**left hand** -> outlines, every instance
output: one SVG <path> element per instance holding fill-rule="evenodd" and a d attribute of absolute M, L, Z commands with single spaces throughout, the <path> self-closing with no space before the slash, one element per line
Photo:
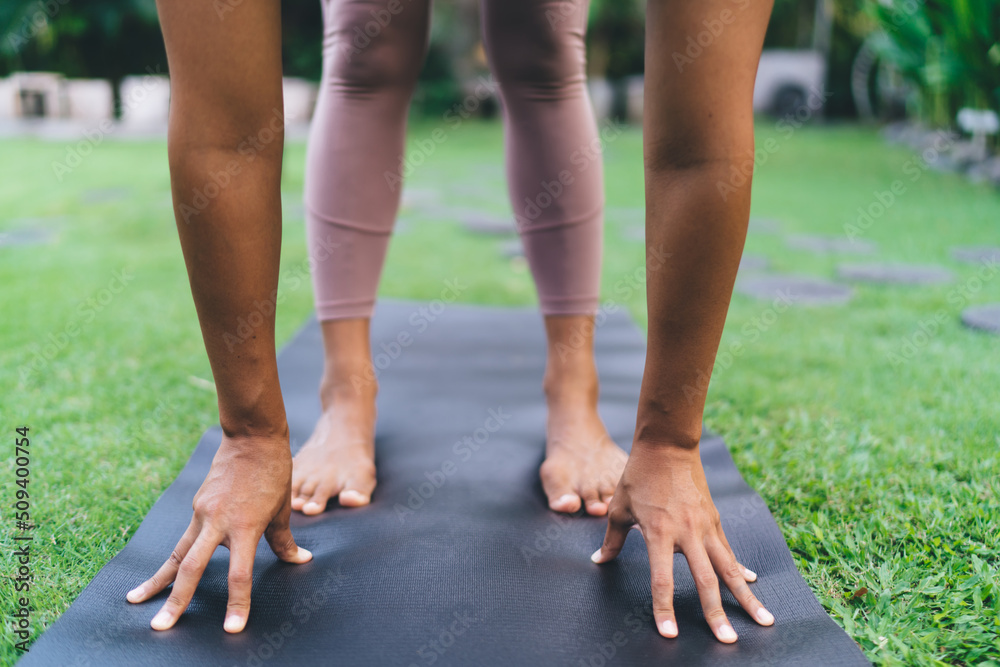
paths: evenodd
<path fill-rule="evenodd" d="M 608 526 L 603 544 L 592 557 L 595 563 L 605 563 L 618 557 L 631 526 L 639 528 L 646 543 L 649 555 L 655 624 L 661 635 L 672 638 L 678 634 L 673 602 L 673 562 L 675 552 L 684 553 L 696 583 L 705 617 L 717 639 L 725 643 L 733 643 L 738 639 L 722 607 L 719 583 L 719 575 L 744 609 L 761 625 L 773 625 L 774 618 L 750 591 L 747 582 L 756 580 L 756 575 L 738 562 L 721 527 L 720 515 L 712 501 L 697 447 L 687 448 L 636 442 L 610 505 Z"/>

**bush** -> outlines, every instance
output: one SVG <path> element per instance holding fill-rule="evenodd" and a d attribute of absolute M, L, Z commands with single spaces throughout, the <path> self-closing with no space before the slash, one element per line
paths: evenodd
<path fill-rule="evenodd" d="M 871 0 L 868 8 L 882 30 L 876 42 L 879 54 L 913 84 L 917 92 L 914 102 L 918 116 L 934 125 L 949 126 L 961 107 L 989 108 L 1000 113 L 1000 0 Z"/>

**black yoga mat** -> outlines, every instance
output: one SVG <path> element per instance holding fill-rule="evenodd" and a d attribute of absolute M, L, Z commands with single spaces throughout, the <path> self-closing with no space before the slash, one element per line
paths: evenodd
<path fill-rule="evenodd" d="M 720 438 L 706 435 L 701 447 L 710 485 L 731 544 L 741 561 L 760 575 L 751 588 L 777 618 L 774 628 L 759 628 L 725 591 L 727 611 L 740 639 L 734 646 L 716 642 L 703 620 L 693 580 L 681 555 L 675 561 L 679 639 L 663 639 L 653 628 L 647 554 L 640 535 L 633 530 L 617 563 L 598 567 L 588 560 L 603 538 L 604 519 L 560 516 L 549 511 L 537 476 L 544 449 L 545 403 L 540 389 L 545 352 L 542 323 L 536 310 L 383 302 L 374 319 L 373 343 L 381 386 L 377 442 L 379 483 L 372 506 L 358 509 L 331 508 L 316 518 L 293 513 L 293 530 L 300 544 L 315 553 L 314 561 L 301 567 L 278 562 L 262 542 L 257 554 L 251 615 L 245 633 L 234 636 L 223 633 L 228 553 L 219 548 L 188 611 L 170 632 L 153 632 L 147 624 L 167 594 L 137 606 L 125 602 L 125 593 L 150 575 L 168 555 L 190 520 L 192 499 L 209 466 L 221 434 L 216 427 L 207 432 L 179 477 L 156 503 L 127 546 L 95 578 L 64 615 L 41 636 L 19 664 L 40 665 L 561 665 L 576 667 L 615 665 L 868 665 L 855 643 L 827 616 L 798 573 L 783 538 L 762 500 L 744 483 Z M 613 438 L 626 448 L 631 441 L 645 346 L 641 333 L 620 311 L 599 321 L 597 354 L 602 384 L 601 413 Z M 321 339 L 318 324 L 311 320 L 283 350 L 279 361 L 294 450 L 308 437 L 320 410 L 316 392 L 321 370 Z"/>

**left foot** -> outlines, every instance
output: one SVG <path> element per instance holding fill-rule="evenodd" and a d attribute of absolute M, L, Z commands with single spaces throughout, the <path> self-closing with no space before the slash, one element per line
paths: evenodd
<path fill-rule="evenodd" d="M 590 378 L 581 378 L 577 373 L 575 378 L 546 378 L 546 391 L 548 407 L 546 458 L 540 469 L 541 480 L 551 509 L 558 512 L 575 513 L 583 506 L 587 513 L 594 516 L 605 516 L 628 457 L 611 438 L 597 412 L 598 384 L 595 370 L 586 373 Z"/>

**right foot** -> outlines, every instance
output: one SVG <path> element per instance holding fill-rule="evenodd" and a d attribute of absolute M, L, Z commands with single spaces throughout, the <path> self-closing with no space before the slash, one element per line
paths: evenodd
<path fill-rule="evenodd" d="M 307 515 L 315 515 L 323 512 L 330 498 L 337 498 L 341 506 L 357 507 L 369 504 L 376 482 L 374 458 L 375 398 L 378 388 L 373 384 L 369 387 L 350 386 L 332 390 L 321 390 L 323 412 L 310 438 L 302 447 L 293 459 L 291 507 Z"/>

